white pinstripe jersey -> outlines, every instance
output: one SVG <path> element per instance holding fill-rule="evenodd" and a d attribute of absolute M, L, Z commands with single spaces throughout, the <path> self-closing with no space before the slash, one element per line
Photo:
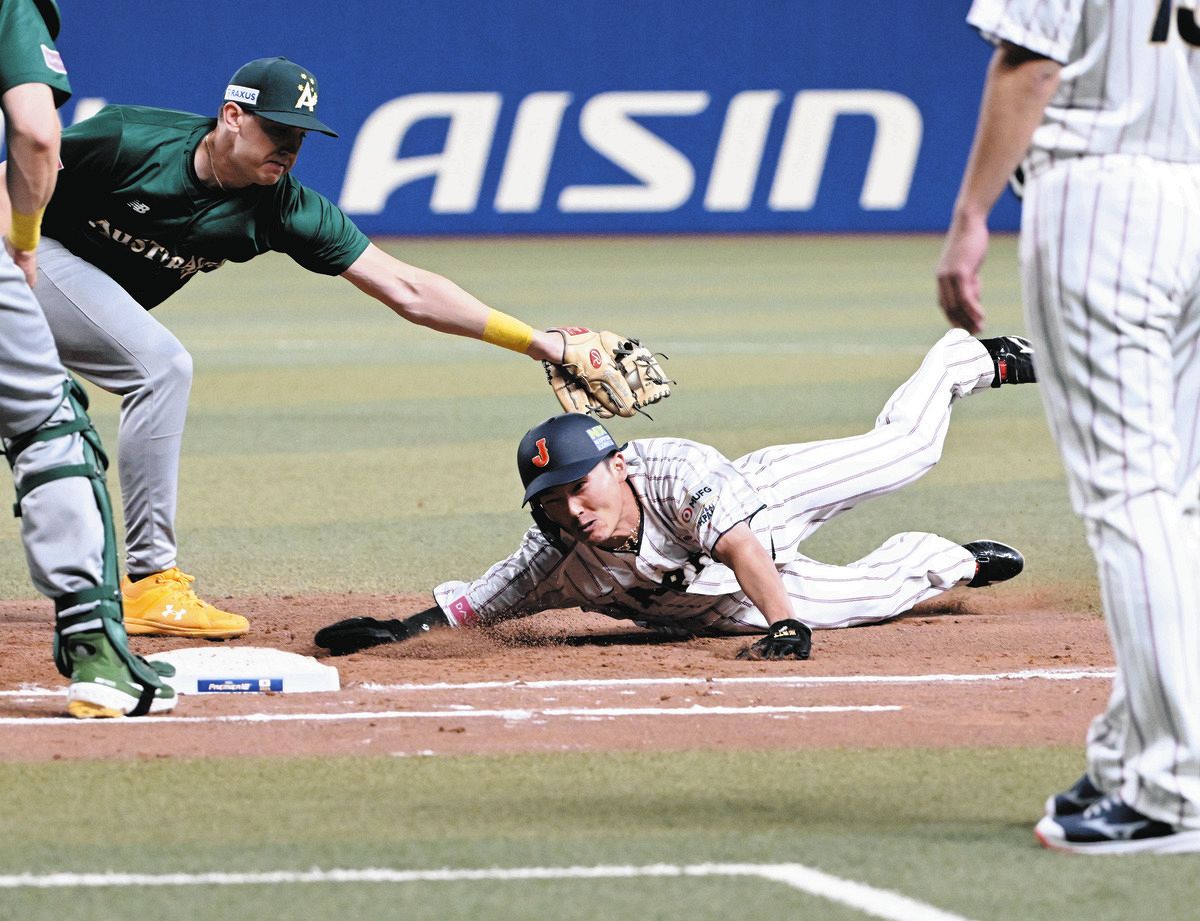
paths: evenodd
<path fill-rule="evenodd" d="M 1006 41 L 1062 63 L 1061 83 L 1033 137 L 1027 168 L 1036 172 L 1061 157 L 1112 154 L 1145 155 L 1163 161 L 1200 163 L 1200 28 L 1193 9 L 1194 0 L 1026 0 L 974 0 L 967 19 L 992 43 Z"/>
<path fill-rule="evenodd" d="M 721 535 L 746 519 L 762 544 L 775 555 L 777 567 L 794 558 L 802 523 L 784 520 L 780 512 L 784 504 L 759 451 L 731 463 L 715 448 L 685 439 L 655 438 L 631 441 L 624 451 L 629 480 L 642 509 L 642 530 L 638 552 L 612 552 L 579 542 L 561 552 L 535 527 L 527 531 L 518 550 L 471 583 L 447 582 L 434 588 L 435 600 L 458 623 L 493 622 L 542 610 L 572 606 L 659 626 L 676 626 L 695 633 L 724 619 L 738 621 L 738 613 L 754 609 L 741 592 L 732 571 L 713 560 L 712 551 Z M 720 629 L 737 629 L 737 623 L 725 623 Z"/>

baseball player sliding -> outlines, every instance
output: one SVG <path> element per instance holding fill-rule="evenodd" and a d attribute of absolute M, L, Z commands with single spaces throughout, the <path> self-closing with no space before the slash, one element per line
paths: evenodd
<path fill-rule="evenodd" d="M 231 77 L 216 118 L 135 106 L 109 106 L 63 133 L 57 188 L 45 212 L 35 292 L 66 368 L 122 398 L 119 443 L 121 489 L 126 526 L 126 577 L 120 582 L 128 633 L 217 638 L 240 636 L 248 630 L 247 619 L 203 602 L 190 587 L 194 578 L 179 567 L 175 522 L 180 451 L 192 377 L 192 360 L 185 347 L 149 312 L 199 273 L 213 271 L 228 261 L 243 262 L 269 250 L 284 252 L 309 271 L 340 276 L 408 321 L 442 332 L 479 339 L 554 364 L 551 383 L 561 402 L 596 400 L 610 414 L 627 415 L 670 392 L 649 352 L 630 339 L 574 327 L 542 332 L 488 306 L 443 277 L 400 262 L 373 245 L 335 205 L 290 175 L 308 131 L 336 136 L 318 117 L 318 83 L 312 71 L 282 57 L 248 62 Z"/>
<path fill-rule="evenodd" d="M 574 606 L 682 634 L 765 634 L 742 654 L 754 658 L 808 658 L 812 631 L 886 621 L 958 585 L 982 586 L 1014 577 L 1024 564 L 1017 550 L 990 540 L 960 545 L 931 533 L 898 533 L 860 561 L 841 567 L 803 557 L 798 545 L 825 522 L 872 497 L 890 493 L 924 475 L 940 458 L 954 402 L 982 389 L 1033 381 L 1030 349 L 1016 336 L 979 341 L 958 329 L 947 333 L 928 353 L 917 371 L 891 396 L 871 431 L 855 437 L 764 448 L 731 462 L 710 446 L 680 438 L 640 438 L 620 447 L 597 420 L 575 412 L 553 417 L 530 430 L 521 441 L 516 462 L 535 523 L 514 553 L 471 582 L 450 581 L 434 588 L 435 606 L 403 620 L 347 619 L 318 631 L 315 642 L 337 654 L 411 637 L 434 627 L 486 624 L 550 609 Z"/>

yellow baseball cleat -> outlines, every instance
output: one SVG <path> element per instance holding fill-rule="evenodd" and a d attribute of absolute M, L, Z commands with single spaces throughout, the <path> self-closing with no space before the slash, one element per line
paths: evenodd
<path fill-rule="evenodd" d="M 221 610 L 201 600 L 190 587 L 195 578 L 174 567 L 133 582 L 126 575 L 121 582 L 125 628 L 128 634 L 189 637 L 219 639 L 243 636 L 250 629 L 246 617 Z"/>

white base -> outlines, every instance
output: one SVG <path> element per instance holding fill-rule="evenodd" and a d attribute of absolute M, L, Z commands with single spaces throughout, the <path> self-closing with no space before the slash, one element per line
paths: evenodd
<path fill-rule="evenodd" d="M 164 680 L 180 694 L 219 693 L 313 692 L 336 691 L 341 688 L 337 669 L 317 662 L 314 658 L 266 647 L 218 647 L 206 646 L 174 650 L 149 656 L 150 660 L 164 661 L 176 667 L 176 675 Z"/>

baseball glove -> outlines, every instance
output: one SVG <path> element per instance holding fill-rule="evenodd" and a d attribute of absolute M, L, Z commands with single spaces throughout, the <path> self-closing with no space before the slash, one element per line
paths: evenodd
<path fill-rule="evenodd" d="M 379 645 L 406 640 L 435 628 L 449 626 L 449 622 L 440 607 L 436 605 L 407 618 L 383 620 L 370 617 L 354 617 L 337 622 L 321 629 L 315 634 L 314 641 L 318 646 L 328 649 L 331 655 L 337 656 L 349 654 Z"/>
<path fill-rule="evenodd" d="M 809 659 L 811 654 L 811 629 L 793 618 L 772 623 L 766 636 L 740 651 L 737 656 L 738 659 L 763 660 L 794 658 L 801 660 Z"/>
<path fill-rule="evenodd" d="M 602 419 L 615 416 L 631 417 L 642 408 L 670 396 L 670 383 L 655 356 L 637 340 L 609 332 L 576 327 L 553 329 L 565 338 L 565 350 L 563 364 L 544 362 L 549 382 L 564 411 L 590 413 Z"/>

